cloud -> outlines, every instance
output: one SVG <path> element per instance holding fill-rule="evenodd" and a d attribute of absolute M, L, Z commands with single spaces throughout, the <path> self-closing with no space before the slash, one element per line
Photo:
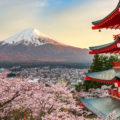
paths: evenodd
<path fill-rule="evenodd" d="M 37 1 L 32 1 L 32 3 L 30 3 L 30 6 L 37 7 L 43 7 L 48 6 L 48 2 L 45 0 L 35 0 Z"/>
<path fill-rule="evenodd" d="M 117 31 L 119 30 L 105 30 L 105 29 L 100 33 L 99 34 L 98 30 L 93 30 L 91 29 L 92 25 L 91 22 L 101 19 L 105 17 L 113 10 L 114 10 L 118 2 L 118 0 L 114 0 L 114 2 L 113 4 L 113 0 L 100 0 L 102 1 L 96 0 L 92 0 L 92 1 L 80 4 L 80 2 L 77 6 L 77 4 L 74 6 L 70 5 L 69 8 L 65 8 L 63 9 L 58 13 L 50 14 L 49 18 L 51 22 L 50 23 L 50 27 L 46 29 L 50 32 L 47 32 L 49 36 L 52 36 L 58 40 L 66 44 L 67 44 L 78 47 L 87 48 L 91 46 L 95 46 L 105 44 L 113 41 L 113 37 L 112 35 L 120 33 Z M 52 29 L 54 30 L 51 30 Z"/>

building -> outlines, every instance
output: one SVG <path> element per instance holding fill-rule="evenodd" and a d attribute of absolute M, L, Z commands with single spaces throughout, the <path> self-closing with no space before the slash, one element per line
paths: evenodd
<path fill-rule="evenodd" d="M 50 70 L 39 70 L 40 73 L 50 73 Z"/>
<path fill-rule="evenodd" d="M 115 110 L 117 109 L 117 111 L 114 115 L 113 117 L 114 119 L 118 119 L 120 120 L 120 62 L 117 62 L 113 63 L 113 69 L 105 71 L 100 72 L 88 73 L 87 72 L 86 77 L 85 79 L 89 81 L 94 81 L 107 84 L 114 84 L 116 88 L 112 90 L 109 91 L 109 97 L 103 97 L 96 99 L 81 99 L 80 101 L 82 102 L 82 106 L 84 106 L 90 110 L 92 112 L 98 116 L 105 119 L 107 116 Z M 106 17 L 104 19 L 93 22 L 94 27 L 93 25 L 92 29 L 99 29 L 100 32 L 102 28 L 111 29 L 120 29 L 120 0 L 117 6 L 113 12 L 112 12 Z M 111 53 L 117 54 L 117 52 L 120 56 L 120 34 L 116 35 L 114 35 L 114 41 L 111 43 L 99 46 L 91 47 L 90 48 L 90 54 L 95 54 L 108 53 L 113 54 Z"/>
<path fill-rule="evenodd" d="M 35 79 L 31 79 L 27 82 L 34 83 L 38 83 L 38 78 L 33 78 Z"/>
<path fill-rule="evenodd" d="M 0 75 L 4 72 L 0 71 Z"/>

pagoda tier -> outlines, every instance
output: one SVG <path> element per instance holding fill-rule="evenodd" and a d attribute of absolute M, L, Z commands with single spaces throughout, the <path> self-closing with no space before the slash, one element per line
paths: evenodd
<path fill-rule="evenodd" d="M 117 37 L 115 41 L 107 44 L 93 47 L 90 47 L 91 52 L 90 50 L 89 54 L 100 54 L 104 53 L 108 54 L 106 53 L 115 54 L 120 54 L 120 37 Z"/>
<path fill-rule="evenodd" d="M 109 70 L 98 72 L 86 73 L 86 78 L 84 78 L 88 81 L 94 81 L 103 83 L 107 84 L 111 84 L 118 83 L 120 82 L 120 69 L 113 69 Z"/>
<path fill-rule="evenodd" d="M 93 81 L 106 84 L 114 84 L 116 88 L 115 90 L 110 90 L 109 92 L 111 97 L 116 98 L 120 100 L 120 69 L 113 69 L 109 70 L 99 72 L 87 73 L 86 72 L 86 76 L 85 80 L 88 81 Z M 114 65 L 116 68 L 115 62 Z"/>
<path fill-rule="evenodd" d="M 118 118 L 116 119 L 120 120 L 120 100 L 115 99 L 111 97 L 104 97 L 106 98 L 91 99 L 80 99 L 80 100 L 85 107 L 87 108 L 96 115 L 100 117 L 100 118 L 104 118 L 104 120 L 105 120 L 106 117 L 115 110 L 117 109 L 116 113 L 113 115 L 113 119 L 114 119 Z M 109 120 L 111 120 L 110 118 Z"/>
<path fill-rule="evenodd" d="M 114 11 L 112 11 L 109 15 L 104 18 L 104 19 L 93 22 L 91 23 L 95 26 L 93 26 L 92 29 L 103 29 L 104 28 L 109 29 L 107 28 L 112 29 L 120 29 L 120 0 L 117 6 Z"/>

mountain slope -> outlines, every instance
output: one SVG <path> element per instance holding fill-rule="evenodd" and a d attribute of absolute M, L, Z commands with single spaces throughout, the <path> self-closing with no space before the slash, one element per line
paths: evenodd
<path fill-rule="evenodd" d="M 56 61 L 60 62 L 60 61 L 64 62 L 68 61 L 75 62 L 90 62 L 92 61 L 92 57 L 93 56 L 89 55 L 89 50 L 87 49 L 83 49 L 70 46 L 60 43 L 48 37 L 42 33 L 35 29 L 25 29 L 25 30 L 21 32 L 14 36 L 0 42 L 0 61 L 10 61 L 14 62 L 31 61 L 35 61 L 33 60 L 40 61 Z"/>

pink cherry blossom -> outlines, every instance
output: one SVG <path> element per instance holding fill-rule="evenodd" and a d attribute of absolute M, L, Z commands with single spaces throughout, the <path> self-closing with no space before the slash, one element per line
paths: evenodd
<path fill-rule="evenodd" d="M 41 83 L 30 83 L 28 82 L 30 78 L 29 78 L 24 81 L 22 81 L 21 77 L 19 78 L 13 78 L 11 79 L 6 77 L 7 73 L 5 73 L 0 76 L 0 114 L 1 118 L 4 118 L 6 116 L 11 116 L 10 112 L 17 109 L 23 111 L 23 110 L 27 110 L 34 118 L 42 118 L 42 120 L 90 120 L 83 117 L 88 115 L 92 112 L 83 110 L 77 102 L 75 98 L 76 96 L 78 97 L 79 95 L 83 97 L 88 99 L 90 98 L 94 98 L 93 95 L 93 94 L 97 96 L 95 97 L 98 97 L 103 93 L 101 92 L 110 88 L 110 87 L 103 86 L 101 89 L 94 90 L 96 89 L 91 89 L 88 93 L 83 91 L 83 90 L 79 93 L 75 92 L 74 94 L 64 85 L 59 85 L 49 84 L 50 87 L 46 87 L 45 84 Z M 106 120 L 108 120 L 108 118 L 113 116 L 114 113 L 115 115 L 116 110 L 108 116 Z M 97 120 L 101 120 L 103 119 L 97 118 L 95 119 Z"/>

